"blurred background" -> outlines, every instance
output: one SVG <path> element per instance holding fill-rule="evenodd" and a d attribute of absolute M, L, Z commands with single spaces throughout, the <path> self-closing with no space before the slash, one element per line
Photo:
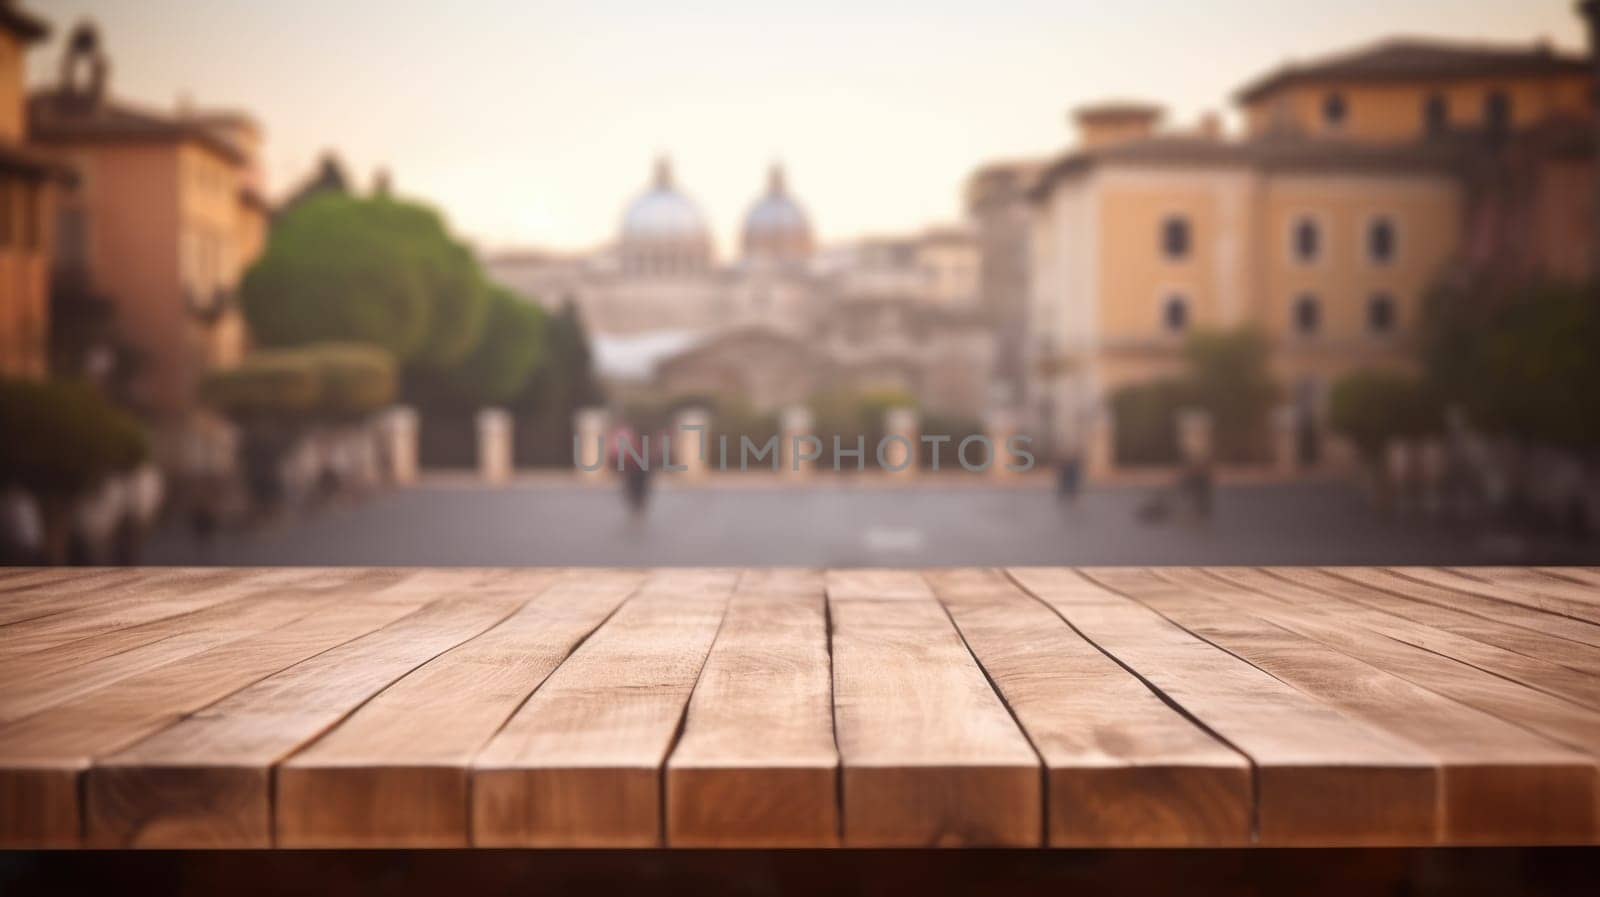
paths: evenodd
<path fill-rule="evenodd" d="M 1596 0 L 1214 3 L 815 3 L 793 12 L 716 2 L 661 8 L 633 2 L 412 4 L 0 0 L 0 555 L 7 563 L 438 564 L 1600 563 L 1600 75 Z M 725 471 L 715 458 L 718 439 L 777 445 L 776 463 Z M 987 457 L 975 440 L 1025 439 L 1035 464 L 1021 472 Z M 872 449 L 889 436 L 918 449 L 888 465 Z M 672 468 L 629 460 L 647 436 Z M 799 458 L 799 435 L 816 435 L 822 457 Z"/>

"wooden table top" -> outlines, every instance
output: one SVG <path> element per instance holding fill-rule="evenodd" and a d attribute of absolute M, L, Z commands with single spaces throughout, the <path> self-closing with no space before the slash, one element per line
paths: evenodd
<path fill-rule="evenodd" d="M 10 569 L 0 571 L 0 847 L 870 846 L 1503 845 L 1596 843 L 1600 744 L 1600 570 L 1592 568 L 1052 568 L 887 570 L 711 569 Z"/>

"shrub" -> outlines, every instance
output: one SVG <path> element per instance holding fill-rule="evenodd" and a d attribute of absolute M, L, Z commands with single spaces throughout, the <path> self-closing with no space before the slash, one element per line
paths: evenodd
<path fill-rule="evenodd" d="M 1429 389 L 1417 378 L 1393 372 L 1366 370 L 1350 374 L 1334 383 L 1330 397 L 1330 425 L 1333 430 L 1351 441 L 1369 464 L 1380 464 L 1385 449 L 1391 440 L 1424 435 L 1438 431 L 1442 425 L 1442 414 L 1439 404 Z"/>
<path fill-rule="evenodd" d="M 1132 466 L 1171 465 L 1181 461 L 1177 419 L 1179 410 L 1196 404 L 1194 387 L 1187 381 L 1179 378 L 1166 378 L 1121 387 L 1111 394 L 1110 404 L 1115 423 L 1115 454 L 1118 465 Z"/>
<path fill-rule="evenodd" d="M 99 486 L 107 476 L 133 469 L 148 457 L 148 442 L 137 421 L 108 402 L 88 384 L 75 381 L 34 382 L 0 379 L 0 432 L 7 434 L 0 441 L 0 485 L 19 487 L 37 498 L 44 518 L 47 560 L 58 563 L 65 560 L 69 510 L 73 500 Z"/>
<path fill-rule="evenodd" d="M 392 403 L 396 389 L 395 364 L 387 354 L 375 347 L 350 344 L 319 344 L 293 349 L 263 350 L 252 353 L 237 367 L 211 373 L 202 385 L 203 400 L 231 418 L 249 422 L 329 419 L 341 420 L 372 413 Z"/>

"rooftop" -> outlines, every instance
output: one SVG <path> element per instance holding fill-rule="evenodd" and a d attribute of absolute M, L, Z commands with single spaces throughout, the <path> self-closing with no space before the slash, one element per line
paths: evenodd
<path fill-rule="evenodd" d="M 1589 63 L 1581 55 L 1558 52 L 1546 43 L 1524 44 L 1485 44 L 1410 37 L 1394 37 L 1354 50 L 1318 57 L 1307 61 L 1289 63 L 1244 86 L 1236 95 L 1239 102 L 1250 103 L 1272 92 L 1297 83 L 1331 80 L 1377 82 L 1457 78 L 1472 75 L 1548 75 L 1582 73 Z"/>

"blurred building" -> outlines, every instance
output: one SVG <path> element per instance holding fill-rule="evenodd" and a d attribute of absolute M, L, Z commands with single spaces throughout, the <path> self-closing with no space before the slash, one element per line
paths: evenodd
<path fill-rule="evenodd" d="M 1330 383 L 1352 368 L 1407 365 L 1424 294 L 1440 277 L 1464 265 L 1489 221 L 1496 226 L 1475 252 L 1495 259 L 1509 235 L 1494 209 L 1530 207 L 1551 218 L 1534 242 L 1551 271 L 1568 273 L 1587 250 L 1590 232 L 1576 211 L 1549 211 L 1551 194 L 1567 193 L 1592 172 L 1592 146 L 1575 172 L 1560 169 L 1544 184 L 1508 183 L 1500 174 L 1508 147 L 1544 128 L 1565 125 L 1580 134 L 1591 128 L 1587 63 L 1544 47 L 1500 48 L 1405 39 L 1276 70 L 1239 91 L 1247 131 L 1239 140 L 1224 137 L 1214 118 L 1187 132 L 1161 129 L 1159 106 L 1119 102 L 1078 110 L 1079 144 L 1045 166 L 1030 188 L 1033 213 L 1026 356 L 1029 408 L 1040 431 L 1064 443 L 1081 442 L 1111 393 L 1124 385 L 1179 372 L 1186 333 L 1252 324 L 1270 340 L 1273 368 L 1291 401 L 1304 462 L 1315 460 Z M 1576 191 L 1585 217 L 1593 188 Z"/>
<path fill-rule="evenodd" d="M 995 339 L 995 381 L 997 403 L 1013 406 L 1025 392 L 1026 370 L 1023 362 L 1031 272 L 1031 240 L 1032 214 L 1028 191 L 1046 163 L 1043 159 L 999 162 L 983 166 L 969 178 L 965 193 L 965 208 L 975 233 L 978 262 L 976 297 L 992 323 Z"/>
<path fill-rule="evenodd" d="M 930 410 L 974 416 L 982 412 L 994 356 L 989 321 L 978 307 L 979 250 L 975 234 L 965 227 L 933 228 L 913 236 L 870 239 L 819 249 L 808 215 L 789 189 L 783 170 L 776 166 L 740 224 L 737 259 L 718 263 L 711 228 L 697 204 L 675 182 L 668 162 L 659 160 L 650 186 L 625 209 L 616 243 L 594 253 L 561 254 L 530 251 L 503 253 L 486 260 L 491 277 L 553 308 L 571 302 L 578 308 L 594 341 L 598 367 L 614 394 L 631 399 L 732 398 L 764 411 L 800 401 L 820 389 L 893 390 L 909 393 Z"/>
<path fill-rule="evenodd" d="M 95 28 L 85 23 L 71 33 L 56 84 L 31 96 L 28 113 L 34 139 L 77 171 L 76 185 L 63 199 L 56 219 L 55 276 L 60 287 L 104 297 L 113 306 L 115 339 L 132 354 L 126 393 L 142 409 L 163 418 L 177 417 L 192 408 L 199 379 L 207 368 L 234 364 L 244 350 L 245 330 L 234 296 L 240 275 L 263 247 L 269 214 L 261 193 L 257 161 L 260 130 L 244 113 L 196 109 L 184 103 L 171 112 L 148 109 L 116 99 L 111 92 L 111 67 Z"/>
<path fill-rule="evenodd" d="M 37 378 L 46 375 L 48 362 L 51 221 L 56 194 L 68 180 L 66 170 L 30 145 L 25 110 L 24 61 L 27 48 L 48 35 L 48 26 L 9 0 L 0 0 L 0 376 Z"/>

